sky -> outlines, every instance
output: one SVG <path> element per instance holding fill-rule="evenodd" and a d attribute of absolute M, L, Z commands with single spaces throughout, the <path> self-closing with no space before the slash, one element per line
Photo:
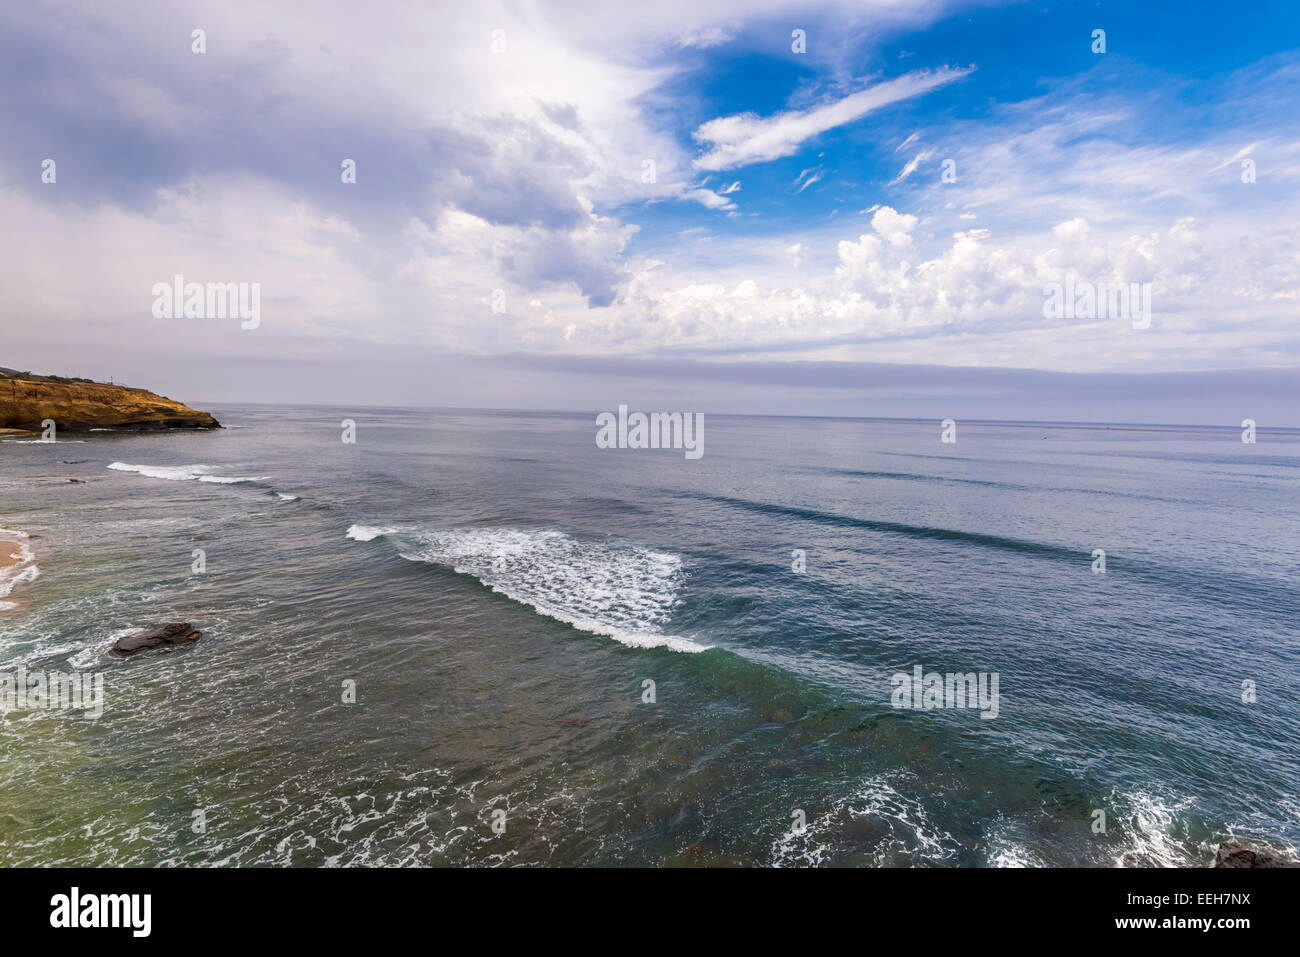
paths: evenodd
<path fill-rule="evenodd" d="M 4 5 L 0 20 L 0 366 L 129 382 L 187 401 L 606 409 L 622 404 L 695 411 L 1157 422 L 1300 424 L 1300 5 L 1290 2 L 996 2 L 992 0 L 660 0 L 649 4 L 578 2 L 291 4 L 79 1 Z M 156 317 L 154 287 L 178 274 L 195 283 L 258 283 L 261 321 Z M 1050 288 L 1114 290 L 1121 284 L 1151 297 L 1145 318 L 1047 309 Z"/>

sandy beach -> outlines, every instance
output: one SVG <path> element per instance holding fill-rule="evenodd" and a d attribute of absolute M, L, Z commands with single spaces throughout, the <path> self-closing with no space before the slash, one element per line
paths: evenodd
<path fill-rule="evenodd" d="M 17 542 L 0 539 L 0 576 L 9 569 L 24 562 L 24 557 Z"/>
<path fill-rule="evenodd" d="M 32 550 L 25 537 L 6 530 L 0 530 L 0 613 L 11 610 L 19 606 L 17 602 L 7 599 L 10 591 L 17 585 L 23 582 L 32 580 L 36 575 L 33 563 L 34 557 Z"/>

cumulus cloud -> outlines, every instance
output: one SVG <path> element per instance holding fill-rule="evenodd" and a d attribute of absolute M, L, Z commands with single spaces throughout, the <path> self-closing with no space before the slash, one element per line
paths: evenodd
<path fill-rule="evenodd" d="M 579 337 L 627 348 L 635 337 L 637 352 L 687 349 L 703 355 L 742 352 L 755 357 L 797 354 L 825 358 L 1042 367 L 1080 371 L 1168 368 L 1221 368 L 1227 352 L 1261 365 L 1281 365 L 1287 358 L 1278 348 L 1300 289 L 1300 261 L 1292 252 L 1300 241 L 1300 229 L 1290 228 L 1269 246 L 1207 237 L 1202 225 L 1186 216 L 1145 233 L 1104 231 L 1077 217 L 1032 234 L 1001 235 L 984 228 L 958 230 L 924 253 L 917 246 L 918 217 L 883 205 L 872 217 L 872 232 L 832 243 L 834 268 L 811 276 L 799 271 L 808 246 L 803 242 L 775 249 L 756 279 L 750 262 L 712 282 L 695 281 L 690 274 L 659 267 L 641 272 L 629 286 L 616 320 L 597 329 L 579 322 Z M 1044 286 L 1069 281 L 1100 283 L 1151 283 L 1154 318 L 1150 329 L 1138 331 L 1125 319 L 1045 319 Z"/>
<path fill-rule="evenodd" d="M 873 230 L 894 246 L 910 245 L 912 241 L 910 234 L 917 226 L 918 220 L 916 216 L 909 214 L 901 214 L 892 208 L 885 206 L 876 211 L 871 222 Z"/>

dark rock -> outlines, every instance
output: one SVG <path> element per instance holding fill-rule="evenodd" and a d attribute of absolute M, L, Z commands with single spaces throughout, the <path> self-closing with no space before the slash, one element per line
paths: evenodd
<path fill-rule="evenodd" d="M 118 656 L 127 656 L 149 649 L 170 645 L 183 644 L 198 640 L 202 633 L 187 622 L 173 622 L 160 627 L 137 632 L 124 636 L 116 641 L 111 652 Z"/>
<path fill-rule="evenodd" d="M 1220 843 L 1216 857 L 1215 868 L 1293 868 L 1300 867 L 1300 861 L 1274 848 L 1242 841 L 1233 840 Z"/>

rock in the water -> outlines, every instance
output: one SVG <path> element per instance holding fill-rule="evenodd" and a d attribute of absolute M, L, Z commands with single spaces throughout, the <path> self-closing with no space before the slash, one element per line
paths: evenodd
<path fill-rule="evenodd" d="M 128 656 L 142 651 L 167 645 L 185 644 L 197 640 L 202 634 L 187 622 L 173 622 L 160 627 L 132 633 L 117 640 L 112 649 L 113 653 L 120 656 Z"/>
<path fill-rule="evenodd" d="M 1215 868 L 1285 868 L 1300 867 L 1300 861 L 1275 849 L 1262 845 L 1233 840 L 1220 844 L 1216 857 Z"/>

